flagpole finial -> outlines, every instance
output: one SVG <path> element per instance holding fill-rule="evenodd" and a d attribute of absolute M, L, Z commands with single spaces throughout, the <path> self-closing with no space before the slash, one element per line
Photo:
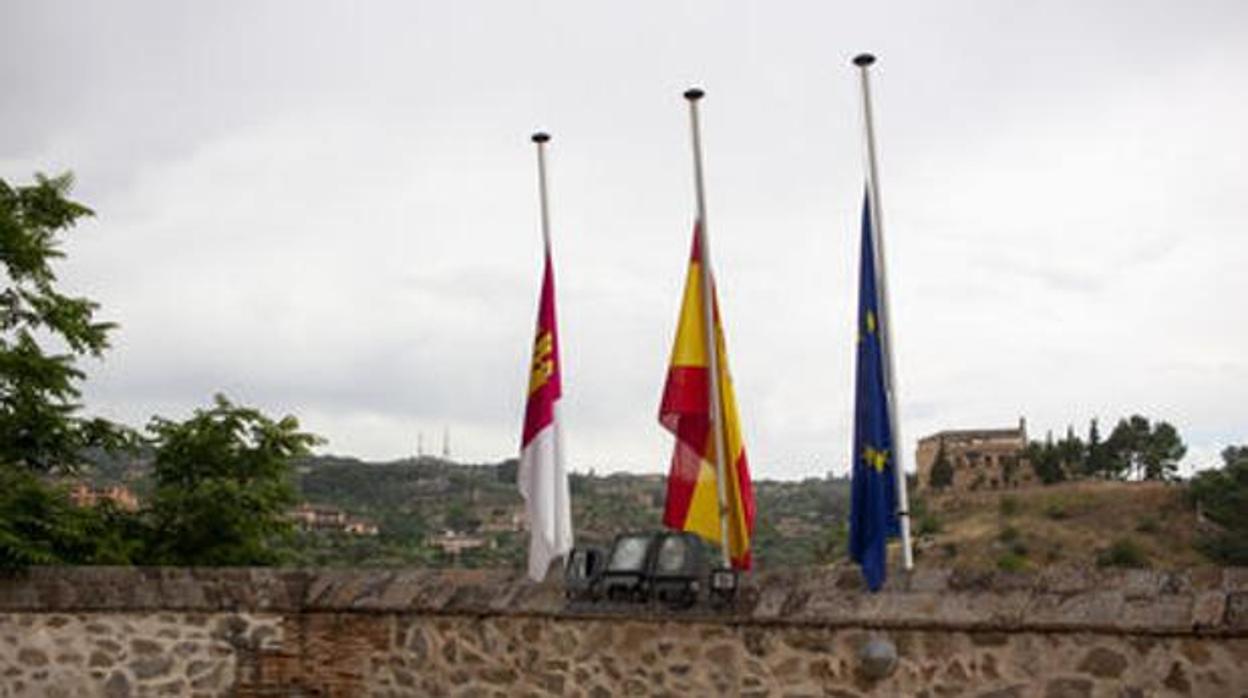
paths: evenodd
<path fill-rule="evenodd" d="M 853 58 L 852 63 L 856 66 L 864 68 L 870 66 L 875 62 L 876 58 L 873 54 L 867 53 L 861 53 Z"/>
<path fill-rule="evenodd" d="M 703 89 L 699 87 L 692 87 L 683 93 L 684 98 L 690 101 L 696 101 L 704 97 L 705 93 Z"/>
<path fill-rule="evenodd" d="M 545 143 L 549 141 L 551 137 L 548 133 L 539 131 L 532 135 L 531 140 L 535 143 L 541 144 Z"/>

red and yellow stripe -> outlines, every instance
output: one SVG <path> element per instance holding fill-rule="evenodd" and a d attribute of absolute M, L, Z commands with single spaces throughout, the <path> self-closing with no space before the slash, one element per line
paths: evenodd
<path fill-rule="evenodd" d="M 709 398 L 710 370 L 704 328 L 704 306 L 701 280 L 702 264 L 697 228 L 687 275 L 679 321 L 660 410 L 660 423 L 677 438 L 668 479 L 664 523 L 667 527 L 692 532 L 717 545 L 721 542 L 714 435 L 711 428 Z M 728 510 L 728 547 L 733 567 L 747 570 L 751 565 L 750 548 L 755 516 L 755 504 L 747 460 L 726 353 L 726 347 L 717 300 L 712 283 L 712 300 L 718 361 L 718 384 L 722 402 L 721 420 L 727 445 L 726 491 Z"/>

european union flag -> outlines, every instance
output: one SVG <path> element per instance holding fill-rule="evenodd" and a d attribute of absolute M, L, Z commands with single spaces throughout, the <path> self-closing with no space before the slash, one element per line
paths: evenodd
<path fill-rule="evenodd" d="M 874 236 L 869 193 L 863 207 L 856 371 L 855 411 L 849 546 L 850 557 L 861 566 L 868 588 L 877 591 L 884 581 L 886 564 L 886 538 L 899 536 L 899 528 L 895 469 L 896 463 L 886 381 L 886 368 L 881 339 L 882 322 L 889 319 L 880 317 L 876 273 Z"/>

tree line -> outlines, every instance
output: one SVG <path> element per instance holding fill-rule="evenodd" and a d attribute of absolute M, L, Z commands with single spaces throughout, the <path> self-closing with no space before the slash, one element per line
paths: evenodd
<path fill-rule="evenodd" d="M 1095 478 L 1113 480 L 1149 480 L 1164 481 L 1177 479 L 1179 462 L 1188 451 L 1176 428 L 1164 420 L 1153 421 L 1137 414 L 1119 420 L 1107 438 L 1102 439 L 1096 418 L 1090 421 L 1087 440 L 1082 440 L 1070 426 L 1062 439 L 1054 441 L 1051 435 L 1044 441 L 1031 441 L 1025 450 L 1025 457 L 1032 465 L 1038 478 L 1046 484 L 1080 478 Z"/>

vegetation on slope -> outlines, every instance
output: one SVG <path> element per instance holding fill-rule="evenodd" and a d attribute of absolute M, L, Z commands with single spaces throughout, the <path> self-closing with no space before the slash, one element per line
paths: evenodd
<path fill-rule="evenodd" d="M 933 495 L 916 504 L 917 547 L 922 562 L 969 569 L 1018 571 L 1058 564 L 1146 567 L 1172 569 L 1207 563 L 1195 548 L 1197 520 L 1183 485 L 1154 482 L 1118 482 L 1084 481 L 1018 490 Z"/>
<path fill-rule="evenodd" d="M 462 465 L 431 458 L 372 463 L 330 456 L 304 458 L 297 468 L 302 496 L 312 503 L 337 507 L 380 524 L 377 538 L 315 534 L 302 535 L 297 542 L 296 558 L 305 564 L 514 566 L 518 569 L 524 559 L 525 533 L 501 529 L 524 506 L 515 485 L 515 460 L 494 464 Z M 847 518 L 848 480 L 809 479 L 801 482 L 756 481 L 758 512 L 754 559 L 759 568 L 827 563 L 844 554 L 844 522 Z M 665 490 L 663 476 L 622 474 L 597 476 L 592 473 L 571 475 L 573 518 L 578 543 L 608 545 L 618 532 L 660 529 Z M 429 537 L 449 530 L 492 539 L 493 547 L 464 551 L 458 558 L 444 555 L 430 547 Z"/>

